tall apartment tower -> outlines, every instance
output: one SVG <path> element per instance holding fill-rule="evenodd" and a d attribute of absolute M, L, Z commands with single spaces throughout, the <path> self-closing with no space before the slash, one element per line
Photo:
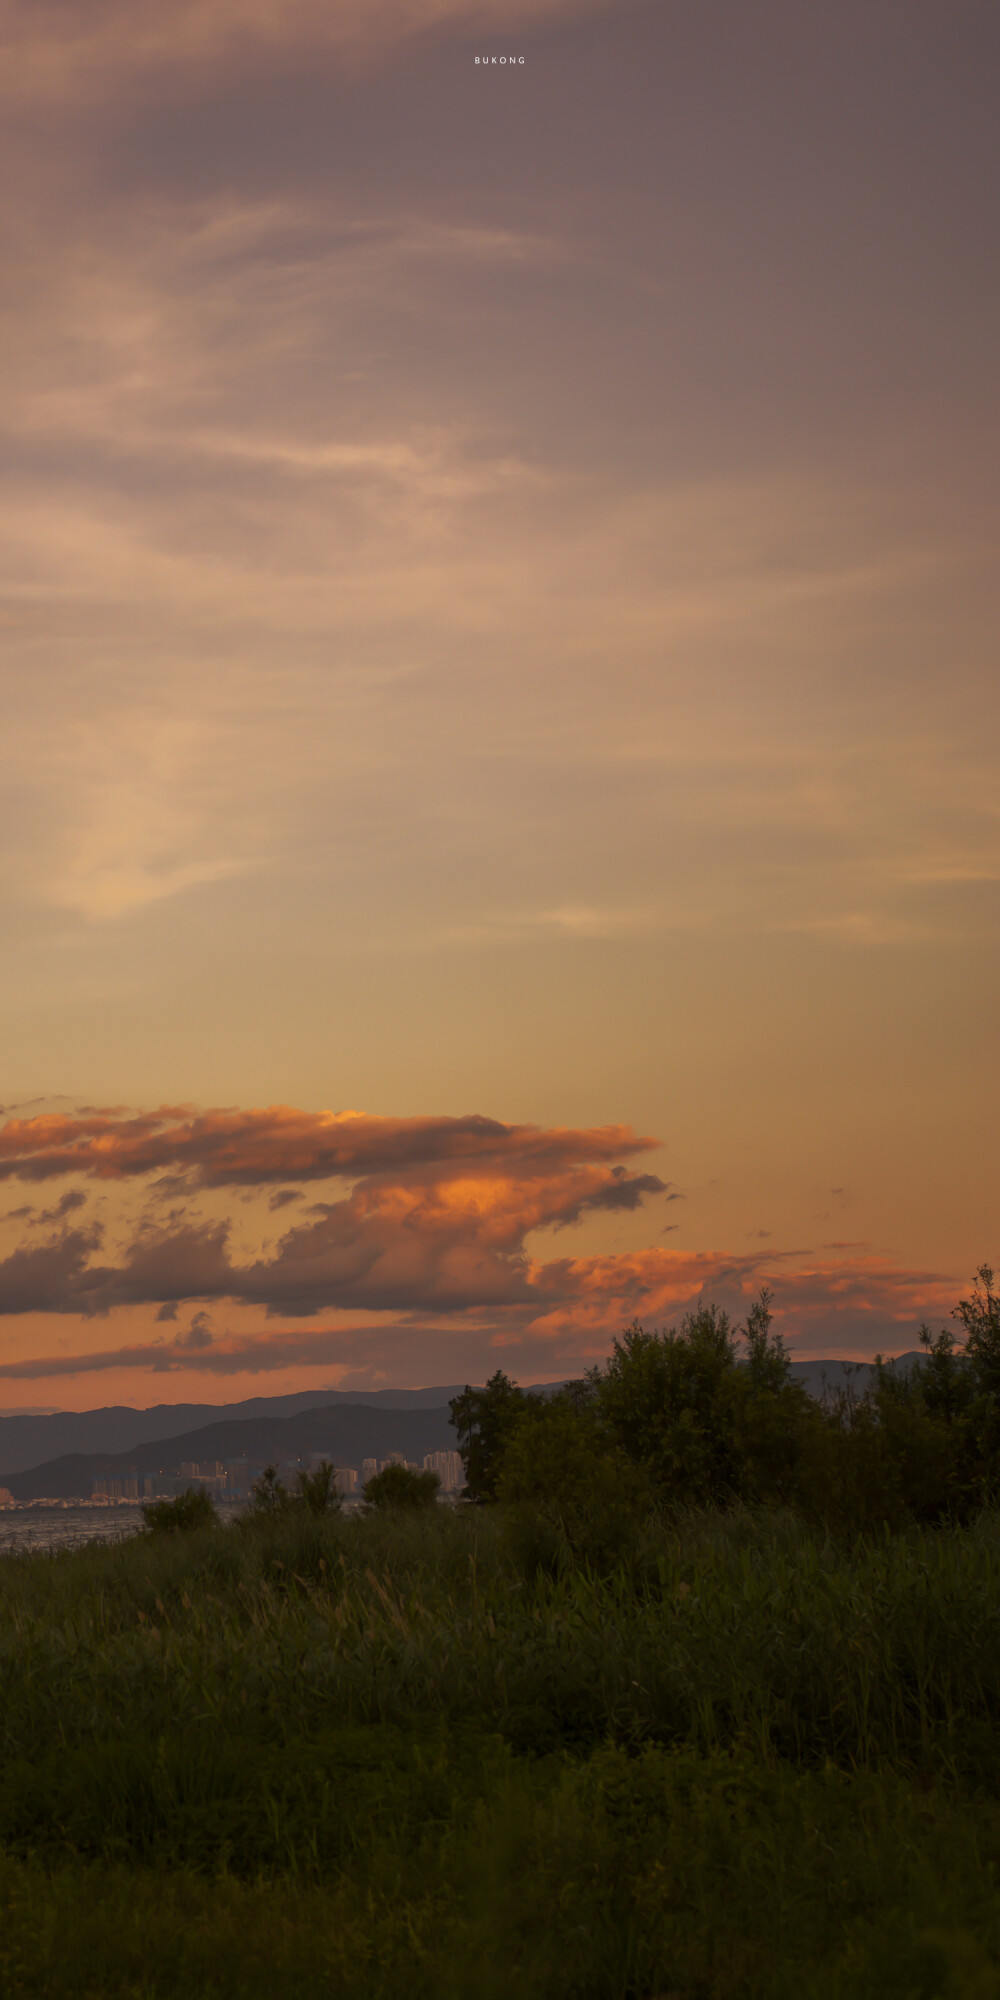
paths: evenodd
<path fill-rule="evenodd" d="M 423 1460 L 423 1469 L 435 1472 L 439 1478 L 443 1492 L 453 1492 L 462 1488 L 465 1483 L 464 1469 L 460 1453 L 454 1450 L 433 1452 L 426 1454 Z"/>

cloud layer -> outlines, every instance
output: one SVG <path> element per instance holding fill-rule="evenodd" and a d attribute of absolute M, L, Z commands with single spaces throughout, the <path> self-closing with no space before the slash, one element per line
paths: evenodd
<path fill-rule="evenodd" d="M 763 1250 L 737 1256 L 648 1248 L 577 1256 L 537 1254 L 536 1241 L 602 1215 L 615 1222 L 677 1193 L 656 1174 L 631 1171 L 626 1162 L 657 1143 L 622 1126 L 579 1130 L 510 1125 L 486 1117 L 397 1119 L 275 1108 L 242 1111 L 164 1107 L 146 1115 L 110 1108 L 9 1118 L 0 1131 L 3 1176 L 33 1183 L 73 1177 L 57 1204 L 36 1212 L 26 1203 L 8 1213 L 29 1234 L 0 1263 L 0 1316 L 70 1315 L 81 1321 L 151 1306 L 167 1328 L 188 1307 L 198 1307 L 187 1330 L 61 1356 L 25 1356 L 0 1364 L 0 1375 L 14 1380 L 133 1367 L 227 1375 L 340 1358 L 356 1366 L 367 1337 L 385 1345 L 387 1317 L 419 1346 L 428 1331 L 448 1326 L 462 1350 L 547 1354 L 551 1363 L 603 1354 L 612 1335 L 635 1316 L 660 1324 L 710 1295 L 739 1314 L 764 1278 L 775 1287 L 780 1324 L 801 1343 L 826 1328 L 891 1334 L 943 1305 L 947 1288 L 934 1272 L 905 1272 L 864 1253 L 848 1261 Z M 264 1256 L 238 1254 L 234 1213 L 211 1216 L 198 1206 L 221 1195 L 278 1213 L 311 1197 Z M 352 1325 L 299 1334 L 220 1332 L 211 1315 L 219 1307 L 253 1309 L 267 1320 L 345 1315 Z M 98 1207 L 80 1210 L 138 1185 L 147 1204 L 109 1259 L 110 1224 Z"/>
<path fill-rule="evenodd" d="M 73 1173 L 105 1181 L 170 1171 L 205 1187 L 250 1186 L 432 1169 L 442 1162 L 464 1162 L 483 1175 L 508 1162 L 514 1175 L 543 1177 L 560 1168 L 571 1171 L 654 1148 L 658 1142 L 618 1125 L 580 1132 L 505 1125 L 485 1117 L 392 1119 L 347 1112 L 310 1113 L 281 1105 L 247 1111 L 213 1110 L 198 1115 L 184 1107 L 165 1106 L 149 1114 L 129 1115 L 117 1109 L 90 1109 L 70 1115 L 50 1113 L 26 1119 L 10 1118 L 0 1129 L 0 1180 L 15 1176 L 33 1182 Z M 609 1207 L 627 1205 L 621 1174 L 602 1181 Z"/>

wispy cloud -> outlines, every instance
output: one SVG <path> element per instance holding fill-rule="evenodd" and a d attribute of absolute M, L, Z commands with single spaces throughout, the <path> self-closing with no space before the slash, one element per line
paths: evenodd
<path fill-rule="evenodd" d="M 594 786 L 629 836 L 629 854 L 604 872 L 596 819 L 576 828 L 575 851 L 540 880 L 538 850 L 515 842 L 527 878 L 435 900 L 431 867 L 419 909 L 379 887 L 379 938 L 414 948 L 639 938 L 732 925 L 856 946 L 931 943 L 948 929 L 948 887 L 995 883 L 1000 825 L 989 803 L 988 742 L 962 750 L 984 782 L 941 788 L 941 735 L 870 714 L 876 680 L 857 691 L 859 726 L 816 737 L 799 713 L 801 662 L 823 630 L 848 657 L 887 595 L 958 591 L 986 557 L 991 531 L 931 534 L 913 503 L 862 522 L 850 480 L 785 468 L 647 477 L 584 469 L 545 424 L 527 437 L 488 378 L 501 353 L 512 276 L 541 327 L 553 268 L 575 284 L 611 288 L 568 234 L 417 212 L 399 200 L 359 216 L 337 191 L 270 198 L 116 189 L 99 221 L 44 204 L 35 212 L 6 205 L 2 220 L 18 305 L 5 330 L 0 600 L 16 671 L 1 750 L 12 813 L 7 879 L 19 901 L 106 925 L 231 881 L 261 879 L 310 849 L 333 807 L 342 841 L 359 811 L 384 823 L 433 821 L 445 796 L 453 825 L 507 817 L 524 770 L 564 806 Z M 453 318 L 471 311 L 485 347 L 477 372 L 419 384 L 378 348 L 389 326 L 425 341 L 445 300 Z M 681 843 L 689 865 L 665 873 L 655 857 Z M 476 766 L 454 756 L 456 733 L 476 745 Z M 360 940 L 364 914 L 351 911 L 340 935 Z M 920 796 L 935 784 L 941 804 L 929 819 Z"/>
<path fill-rule="evenodd" d="M 35 0 L 31 7 L 8 8 L 0 40 L 0 72 L 8 98 L 99 100 L 129 78 L 210 69 L 224 59 L 245 69 L 286 59 L 301 65 L 311 52 L 331 51 L 359 55 L 384 52 L 386 45 L 449 24 L 483 32 L 510 31 L 562 15 L 585 15 L 611 0 L 493 0 L 281 0 L 174 0 L 168 13 L 148 0 L 74 0 Z"/>

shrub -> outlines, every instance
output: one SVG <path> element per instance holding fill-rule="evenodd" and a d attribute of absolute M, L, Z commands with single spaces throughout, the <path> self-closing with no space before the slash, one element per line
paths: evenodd
<path fill-rule="evenodd" d="M 366 1483 L 363 1494 L 368 1505 L 381 1512 L 398 1510 L 420 1511 L 434 1506 L 440 1487 L 439 1476 L 432 1471 L 419 1471 L 407 1465 L 393 1463 L 385 1466 L 382 1471 Z"/>
<path fill-rule="evenodd" d="M 145 1503 L 141 1510 L 147 1531 L 154 1534 L 188 1532 L 218 1524 L 218 1515 L 212 1496 L 205 1489 L 189 1489 L 173 1499 L 165 1498 Z"/>
<path fill-rule="evenodd" d="M 252 1484 L 248 1505 L 248 1513 L 252 1516 L 273 1517 L 286 1511 L 291 1501 L 291 1495 L 279 1477 L 275 1465 L 265 1467 L 259 1479 Z"/>
<path fill-rule="evenodd" d="M 251 1490 L 248 1511 L 250 1517 L 272 1518 L 294 1512 L 323 1516 L 340 1512 L 342 1503 L 335 1481 L 335 1468 L 326 1459 L 312 1471 L 298 1470 L 294 1489 L 289 1489 L 281 1480 L 274 1465 L 267 1466 Z"/>
<path fill-rule="evenodd" d="M 296 1492 L 291 1498 L 291 1504 L 301 1506 L 307 1513 L 320 1516 L 341 1511 L 341 1496 L 335 1484 L 335 1469 L 329 1461 L 325 1460 L 311 1472 L 300 1471 L 297 1476 Z"/>

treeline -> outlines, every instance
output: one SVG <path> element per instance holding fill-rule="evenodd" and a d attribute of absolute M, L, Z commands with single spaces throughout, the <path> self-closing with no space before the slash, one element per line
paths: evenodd
<path fill-rule="evenodd" d="M 646 1332 L 637 1320 L 616 1340 L 608 1363 L 546 1398 L 525 1390 L 498 1371 L 481 1391 L 468 1388 L 450 1404 L 471 1501 L 506 1503 L 579 1553 L 616 1554 L 648 1513 L 685 1507 L 782 1506 L 833 1532 L 876 1532 L 912 1524 L 966 1523 L 1000 1497 L 1000 1300 L 989 1265 L 981 1266 L 971 1296 L 958 1302 L 954 1314 L 963 1336 L 921 1328 L 924 1358 L 902 1371 L 878 1358 L 863 1394 L 847 1383 L 818 1400 L 792 1379 L 786 1345 L 772 1329 L 769 1293 L 764 1289 L 741 1327 L 714 1305 L 689 1313 L 678 1330 Z"/>

